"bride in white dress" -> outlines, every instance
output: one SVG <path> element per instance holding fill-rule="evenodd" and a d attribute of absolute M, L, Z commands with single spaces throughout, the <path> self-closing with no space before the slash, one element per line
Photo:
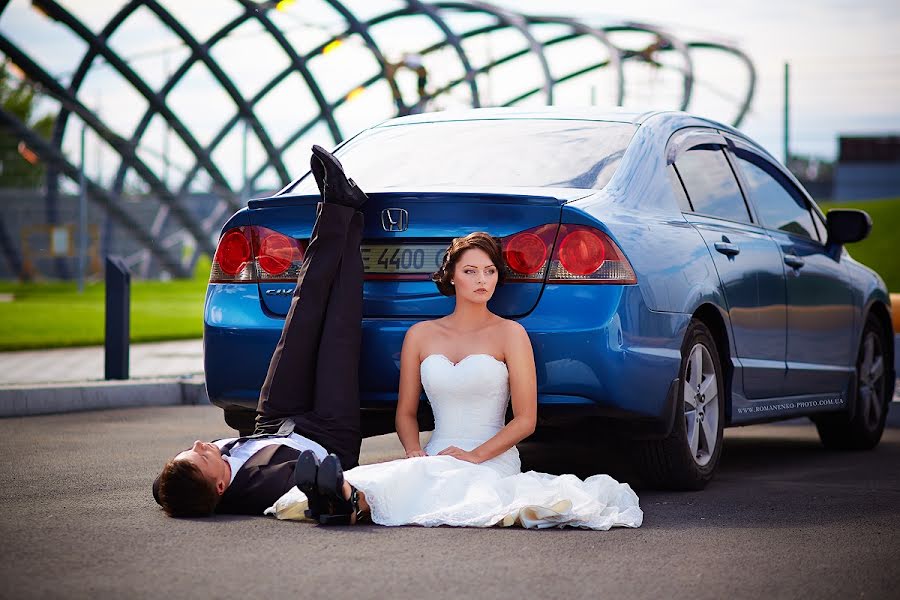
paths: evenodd
<path fill-rule="evenodd" d="M 384 463 L 364 465 L 342 472 L 336 457 L 330 456 L 319 466 L 312 453 L 299 459 L 316 462 L 308 465 L 317 476 L 317 483 L 306 481 L 310 510 L 325 523 L 332 522 L 325 507 L 346 506 L 345 522 L 354 522 L 364 516 L 381 525 L 470 526 L 578 527 L 605 530 L 615 526 L 640 527 L 643 515 L 632 487 L 601 474 L 582 480 L 571 474 L 558 476 L 530 471 L 523 473 L 516 444 L 534 432 L 537 413 L 536 377 L 532 346 L 522 325 L 491 313 L 486 305 L 498 284 L 502 284 L 502 256 L 498 242 L 485 231 L 454 239 L 433 279 L 443 294 L 456 296 L 455 310 L 446 317 L 417 323 L 408 330 L 402 346 L 400 382 L 396 421 L 397 432 L 407 457 Z M 302 518 L 298 509 L 306 506 L 308 496 L 295 487 L 266 512 L 281 518 Z M 423 386 L 434 414 L 435 429 L 425 449 L 420 446 L 417 412 Z M 507 406 L 511 401 L 514 418 L 504 425 Z"/>

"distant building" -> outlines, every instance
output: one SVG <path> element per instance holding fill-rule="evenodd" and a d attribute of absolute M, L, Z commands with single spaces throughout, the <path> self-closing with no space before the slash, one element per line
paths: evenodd
<path fill-rule="evenodd" d="M 900 134 L 887 136 L 839 136 L 839 156 L 834 175 L 834 200 L 855 200 L 900 197 Z"/>

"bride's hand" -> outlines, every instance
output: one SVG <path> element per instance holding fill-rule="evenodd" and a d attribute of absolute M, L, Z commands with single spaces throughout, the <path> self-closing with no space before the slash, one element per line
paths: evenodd
<path fill-rule="evenodd" d="M 450 446 L 439 452 L 438 455 L 448 455 L 458 459 L 477 464 L 478 464 L 482 461 L 472 452 L 463 450 L 455 446 Z"/>
<path fill-rule="evenodd" d="M 427 456 L 426 452 L 421 449 L 417 449 L 419 450 L 414 450 L 406 452 L 406 458 L 418 457 L 422 457 Z"/>

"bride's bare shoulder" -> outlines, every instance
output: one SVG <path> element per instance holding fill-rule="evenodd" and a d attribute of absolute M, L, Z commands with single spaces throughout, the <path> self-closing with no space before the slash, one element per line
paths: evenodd
<path fill-rule="evenodd" d="M 405 336 L 414 338 L 427 337 L 429 333 L 435 331 L 436 326 L 434 322 L 440 319 L 436 319 L 432 320 L 426 320 L 417 322 L 410 326 Z"/>
<path fill-rule="evenodd" d="M 506 342 L 511 343 L 516 343 L 521 342 L 528 338 L 527 332 L 522 324 L 517 321 L 505 318 L 501 318 L 502 322 L 498 324 L 500 329 L 503 333 L 503 336 Z"/>
<path fill-rule="evenodd" d="M 517 321 L 515 320 L 502 317 L 498 317 L 499 320 L 498 323 L 503 329 L 506 332 L 514 333 L 517 332 L 525 331 L 524 327 Z"/>

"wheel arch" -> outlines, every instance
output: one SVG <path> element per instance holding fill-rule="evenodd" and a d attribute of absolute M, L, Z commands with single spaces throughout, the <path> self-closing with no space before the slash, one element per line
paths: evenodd
<path fill-rule="evenodd" d="M 894 390 L 896 384 L 894 335 L 893 325 L 890 307 L 880 300 L 876 299 L 870 304 L 868 309 L 865 314 L 867 319 L 869 314 L 873 315 L 878 321 L 887 342 L 886 347 L 887 363 L 887 367 L 889 374 L 890 395 L 893 396 Z M 860 343 L 861 343 L 864 327 L 860 327 L 860 332 Z"/>
<path fill-rule="evenodd" d="M 731 395 L 734 370 L 730 355 L 731 355 L 727 324 L 721 312 L 715 305 L 709 303 L 703 303 L 692 313 L 692 317 L 704 323 L 710 331 L 716 344 L 717 353 L 723 373 L 725 396 L 724 400 L 725 416 L 725 425 L 729 425 L 731 420 Z"/>

